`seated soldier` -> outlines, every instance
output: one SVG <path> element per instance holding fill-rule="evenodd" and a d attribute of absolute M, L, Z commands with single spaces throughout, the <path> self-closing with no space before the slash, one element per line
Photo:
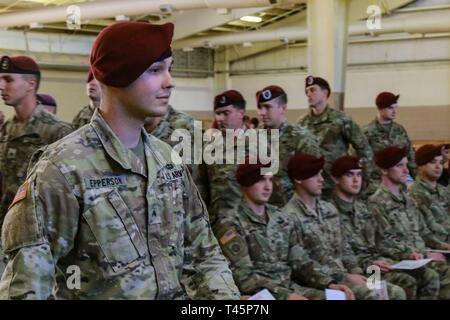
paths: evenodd
<path fill-rule="evenodd" d="M 419 209 L 429 229 L 438 239 L 444 243 L 440 249 L 450 250 L 450 245 L 447 244 L 450 242 L 450 190 L 439 184 L 437 182 L 443 171 L 444 159 L 443 150 L 444 146 L 440 145 L 432 145 L 428 144 L 421 147 L 415 152 L 415 160 L 418 167 L 418 175 L 415 182 L 410 189 L 411 195 L 417 203 Z"/>
<path fill-rule="evenodd" d="M 247 295 L 252 295 L 265 288 L 269 290 L 277 299 L 297 300 L 312 299 L 324 299 L 323 289 L 327 288 L 344 291 L 348 299 L 353 299 L 353 293 L 348 287 L 336 283 L 332 278 L 318 270 L 314 263 L 307 255 L 301 245 L 290 219 L 278 208 L 267 203 L 272 193 L 272 173 L 262 171 L 268 169 L 268 165 L 246 163 L 239 166 L 236 174 L 236 178 L 241 187 L 242 199 L 230 213 L 218 221 L 216 225 L 216 233 L 223 252 L 230 262 L 230 266 L 236 283 L 242 294 Z"/>
<path fill-rule="evenodd" d="M 381 272 L 382 278 L 403 288 L 407 295 L 408 299 L 416 299 L 418 296 L 422 298 L 434 288 L 434 283 L 423 283 L 426 279 L 422 277 L 414 278 L 413 276 L 403 272 L 394 271 L 390 268 L 393 261 L 385 258 L 378 252 L 375 242 L 375 222 L 373 217 L 363 201 L 358 197 L 361 191 L 363 170 L 359 157 L 347 156 L 343 156 L 334 161 L 331 168 L 331 174 L 335 184 L 335 189 L 331 201 L 339 211 L 341 223 L 342 231 L 358 260 L 358 264 L 365 270 L 370 266 L 377 266 Z M 394 299 L 399 298 L 397 288 L 388 283 L 387 286 L 389 299 Z"/>
<path fill-rule="evenodd" d="M 356 299 L 365 300 L 377 299 L 376 294 L 367 287 L 367 278 L 362 275 L 362 270 L 358 265 L 357 260 L 349 245 L 345 240 L 341 230 L 338 211 L 331 203 L 324 201 L 320 198 L 324 184 L 324 180 L 322 176 L 322 170 L 325 160 L 309 154 L 297 153 L 288 161 L 288 173 L 295 186 L 295 192 L 293 197 L 283 209 L 291 217 L 300 236 L 305 249 L 311 258 L 317 262 L 325 272 L 337 282 L 341 282 L 347 286 L 354 292 Z"/>
<path fill-rule="evenodd" d="M 408 176 L 407 159 L 407 149 L 394 146 L 390 146 L 379 151 L 375 155 L 375 162 L 381 173 L 382 181 L 376 192 L 369 198 L 368 207 L 376 221 L 376 237 L 378 250 L 384 256 L 396 260 L 418 260 L 427 257 L 433 259 L 432 263 L 423 268 L 415 269 L 414 273 L 420 276 L 437 279 L 434 286 L 439 292 L 438 299 L 450 299 L 450 271 L 447 265 L 445 257 L 440 253 L 432 252 L 427 252 L 427 245 L 436 243 L 436 239 L 427 227 L 414 201 L 404 188 Z"/>

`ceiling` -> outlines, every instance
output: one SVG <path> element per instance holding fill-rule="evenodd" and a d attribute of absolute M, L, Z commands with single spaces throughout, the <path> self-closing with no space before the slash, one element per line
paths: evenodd
<path fill-rule="evenodd" d="M 222 24 L 213 26 L 204 30 L 189 35 L 192 36 L 214 36 L 229 33 L 256 30 L 263 28 L 306 10 L 306 3 L 291 3 L 289 4 L 277 5 L 273 7 L 261 8 L 256 8 L 248 10 L 252 16 L 260 17 L 262 21 L 257 23 L 241 21 L 239 18 L 233 19 Z M 97 19 L 81 20 L 81 29 L 75 30 L 68 28 L 66 22 L 46 23 L 39 25 L 9 27 L 8 30 L 28 30 L 33 29 L 37 31 L 51 33 L 64 33 L 82 35 L 96 35 L 104 28 L 109 25 L 122 18 L 128 19 L 132 21 L 161 22 L 168 21 L 176 17 L 176 13 L 168 13 L 160 12 L 158 13 L 144 14 L 136 16 L 122 17 L 113 17 L 101 19 Z M 0 20 L 1 14 L 34 10 L 45 8 L 90 2 L 103 2 L 96 0 L 0 0 Z"/>

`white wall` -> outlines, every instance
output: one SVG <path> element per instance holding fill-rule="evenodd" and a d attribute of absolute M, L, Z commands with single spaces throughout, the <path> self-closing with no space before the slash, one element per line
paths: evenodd
<path fill-rule="evenodd" d="M 85 92 L 85 80 L 86 74 L 82 72 L 68 72 L 43 70 L 41 83 L 39 92 L 51 94 L 56 100 L 58 104 L 57 114 L 62 120 L 70 122 L 79 110 L 89 102 Z M 198 111 L 205 110 L 210 106 L 214 96 L 212 90 L 213 78 L 203 79 L 195 79 L 175 78 L 176 87 L 171 98 L 170 103 L 180 110 L 187 110 Z M 4 112 L 7 117 L 13 116 L 13 107 L 6 106 L 0 99 L 0 110 Z"/>

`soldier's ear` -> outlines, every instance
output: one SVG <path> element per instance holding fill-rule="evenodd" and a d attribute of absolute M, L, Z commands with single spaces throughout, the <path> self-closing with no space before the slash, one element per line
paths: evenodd
<path fill-rule="evenodd" d="M 380 168 L 381 173 L 383 176 L 387 176 L 388 174 L 388 170 L 384 169 L 382 169 Z"/>
<path fill-rule="evenodd" d="M 294 179 L 295 184 L 297 184 L 301 185 L 302 181 L 301 183 L 301 180 Z"/>
<path fill-rule="evenodd" d="M 335 184 L 338 184 L 339 180 L 332 175 L 330 175 L 332 179 Z"/>

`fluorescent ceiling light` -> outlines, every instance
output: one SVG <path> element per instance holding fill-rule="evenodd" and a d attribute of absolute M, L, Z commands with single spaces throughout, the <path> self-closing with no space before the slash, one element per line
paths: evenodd
<path fill-rule="evenodd" d="M 253 16 L 244 16 L 240 18 L 240 20 L 248 22 L 258 23 L 262 21 L 262 18 L 261 17 Z"/>

